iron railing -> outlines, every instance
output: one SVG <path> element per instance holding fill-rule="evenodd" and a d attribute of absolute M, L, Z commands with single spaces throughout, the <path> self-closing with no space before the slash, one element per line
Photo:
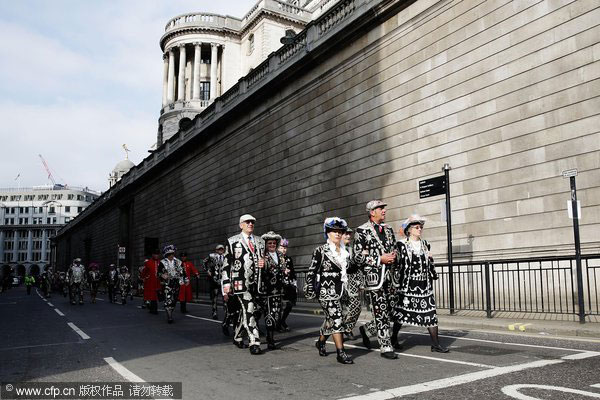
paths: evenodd
<path fill-rule="evenodd" d="M 512 312 L 562 314 L 579 314 L 578 294 L 575 256 L 534 258 L 469 262 L 453 262 L 454 310 L 485 311 L 490 319 L 494 312 Z M 582 255 L 582 266 L 585 315 L 600 315 L 600 255 Z M 450 309 L 448 264 L 436 264 L 439 280 L 434 281 L 434 291 L 438 309 Z M 298 287 L 298 303 L 318 303 L 313 299 L 309 300 L 304 297 L 303 289 L 306 273 L 305 267 L 296 270 Z M 193 282 L 195 293 L 208 294 L 208 283 L 205 277 L 201 277 L 197 282 Z M 369 307 L 362 290 L 361 299 L 363 306 Z"/>

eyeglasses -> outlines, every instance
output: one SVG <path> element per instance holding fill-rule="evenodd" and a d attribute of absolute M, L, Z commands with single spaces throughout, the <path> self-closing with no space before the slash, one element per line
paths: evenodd
<path fill-rule="evenodd" d="M 247 224 L 250 224 L 254 225 L 255 223 L 255 221 L 254 221 L 248 220 L 250 221 L 243 221 Z"/>
<path fill-rule="evenodd" d="M 421 230 L 423 229 L 423 226 L 419 225 L 413 225 L 413 229 L 414 228 Z"/>

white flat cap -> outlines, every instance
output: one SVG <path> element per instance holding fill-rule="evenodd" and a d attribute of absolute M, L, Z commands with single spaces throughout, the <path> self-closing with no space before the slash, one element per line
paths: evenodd
<path fill-rule="evenodd" d="M 240 223 L 247 221 L 256 221 L 256 218 L 249 214 L 245 214 L 241 216 L 239 222 Z"/>

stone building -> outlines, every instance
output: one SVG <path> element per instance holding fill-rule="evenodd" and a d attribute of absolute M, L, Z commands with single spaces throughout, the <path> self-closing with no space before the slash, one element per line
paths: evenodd
<path fill-rule="evenodd" d="M 388 203 L 388 222 L 399 232 L 402 220 L 415 211 L 428 218 L 425 233 L 439 262 L 446 258 L 446 227 L 440 216 L 442 197 L 419 198 L 418 181 L 440 175 L 443 164 L 450 163 L 455 261 L 573 254 L 573 230 L 566 208 L 570 183 L 561 177 L 561 170 L 577 168 L 578 195 L 582 204 L 581 237 L 584 254 L 600 252 L 600 25 L 600 6 L 597 2 L 569 1 L 340 0 L 297 33 L 294 43 L 281 47 L 225 91 L 152 154 L 130 171 L 84 213 L 57 233 L 57 257 L 62 263 L 90 248 L 89 256 L 106 263 L 113 262 L 116 243 L 127 245 L 128 266 L 141 263 L 147 250 L 156 244 L 174 243 L 198 259 L 238 229 L 238 217 L 247 212 L 257 217 L 257 232 L 275 231 L 290 239 L 290 252 L 299 266 L 307 266 L 314 247 L 322 242 L 322 223 L 326 216 L 344 216 L 353 228 L 366 220 L 364 204 L 377 197 Z M 209 54 L 208 40 L 200 51 Z"/>
<path fill-rule="evenodd" d="M 266 59 L 268 55 L 281 46 L 280 39 L 286 34 L 286 30 L 300 32 L 311 19 L 318 17 L 338 0 L 259 0 L 243 18 L 206 13 L 191 13 L 175 17 L 168 22 L 160 42 L 164 62 L 163 75 L 163 92 L 157 139 L 158 147 L 209 105 L 217 97 L 236 84 L 238 80 Z"/>
<path fill-rule="evenodd" d="M 50 240 L 60 228 L 71 221 L 96 199 L 100 194 L 87 188 L 80 188 L 55 185 L 51 186 L 38 186 L 31 188 L 10 188 L 0 189 L 0 264 L 2 268 L 1 274 L 12 273 L 21 276 L 30 273 L 36 274 L 44 271 L 47 265 L 52 263 Z"/>

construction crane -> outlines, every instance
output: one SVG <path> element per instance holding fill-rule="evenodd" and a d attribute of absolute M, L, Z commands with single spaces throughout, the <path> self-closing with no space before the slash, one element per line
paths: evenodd
<path fill-rule="evenodd" d="M 45 169 L 48 174 L 48 179 L 50 179 L 55 187 L 57 184 L 55 180 L 47 163 L 41 154 L 38 154 L 38 155 L 42 162 Z M 61 179 L 63 182 L 65 181 L 61 178 Z M 66 182 L 64 186 L 68 186 L 66 184 Z"/>

